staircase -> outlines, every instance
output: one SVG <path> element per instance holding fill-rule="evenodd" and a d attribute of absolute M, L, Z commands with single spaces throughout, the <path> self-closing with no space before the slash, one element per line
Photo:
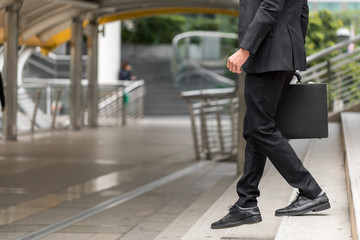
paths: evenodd
<path fill-rule="evenodd" d="M 34 99 L 30 97 L 28 93 L 26 92 L 25 88 L 22 87 L 18 89 L 18 107 L 21 114 L 18 114 L 18 130 L 21 131 L 25 131 L 31 128 L 31 124 L 32 118 L 34 113 L 35 105 Z M 42 110 L 38 109 L 37 114 L 36 122 L 36 126 L 35 127 L 43 129 L 50 128 L 51 126 L 51 116 L 45 114 Z"/>
<path fill-rule="evenodd" d="M 26 65 L 24 69 L 24 74 L 23 74 L 25 78 L 48 78 L 69 79 L 70 77 L 70 67 L 71 55 L 57 55 L 53 53 L 49 53 L 48 56 L 44 56 L 38 51 L 34 51 L 30 58 L 28 60 Z M 82 59 L 83 65 L 82 78 L 86 79 L 86 66 L 87 56 L 84 55 Z"/>
<path fill-rule="evenodd" d="M 179 99 L 180 91 L 174 84 L 172 81 L 171 68 L 171 64 L 170 59 L 157 59 L 144 58 L 140 59 L 134 59 L 130 62 L 133 68 L 135 76 L 140 79 L 145 79 L 146 93 L 144 100 L 144 112 L 145 116 L 187 115 L 188 115 L 188 110 L 185 101 Z"/>
<path fill-rule="evenodd" d="M 220 239 L 230 239 L 234 240 L 255 239 L 298 240 L 345 240 L 356 239 L 355 234 L 359 228 L 355 227 L 359 224 L 358 218 L 360 202 L 358 193 L 360 189 L 358 169 L 352 165 L 357 158 L 357 165 L 360 166 L 360 149 L 355 149 L 360 143 L 360 113 L 347 113 L 342 116 L 342 123 L 329 123 L 330 137 L 327 139 L 303 140 L 294 140 L 290 142 L 300 157 L 304 160 L 304 164 L 314 176 L 330 198 L 332 208 L 323 212 L 307 214 L 303 216 L 289 217 L 275 217 L 274 213 L 276 209 L 286 206 L 295 196 L 296 192 L 287 184 L 273 166 L 269 164 L 260 184 L 261 195 L 258 200 L 263 219 L 262 223 L 221 230 L 210 230 L 210 224 L 226 214 L 228 206 L 233 204 L 237 200 L 236 191 L 235 192 L 237 179 L 231 184 L 223 188 L 224 192 L 214 203 L 206 200 L 210 197 L 205 194 L 196 201 L 176 219 L 161 233 L 157 236 L 156 240 L 167 239 L 197 240 Z M 345 148 L 348 161 L 345 168 L 344 164 L 344 154 Z M 347 192 L 353 196 L 353 201 L 348 201 Z M 348 189 L 346 183 L 347 175 L 350 180 Z M 355 218 L 349 213 L 349 209 L 354 213 Z M 345 140 L 346 146 L 341 143 Z M 195 219 L 194 213 L 198 213 Z"/>
<path fill-rule="evenodd" d="M 360 233 L 360 172 L 360 152 L 359 148 L 360 140 L 360 113 L 342 113 L 341 118 L 343 129 L 343 138 L 344 140 L 346 180 L 348 193 L 349 208 L 352 231 L 352 236 L 355 240 L 359 239 Z"/>
<path fill-rule="evenodd" d="M 124 44 L 122 47 L 122 57 L 123 61 L 129 61 L 132 67 L 132 71 L 136 78 L 145 80 L 146 93 L 144 101 L 144 112 L 145 116 L 188 115 L 188 110 L 185 102 L 179 99 L 180 90 L 175 86 L 172 80 L 171 66 L 172 48 L 170 45 L 160 45 L 156 46 L 140 45 L 128 45 Z"/>
<path fill-rule="evenodd" d="M 306 167 L 311 172 L 328 195 L 332 207 L 328 210 L 316 213 L 309 213 L 303 216 L 287 217 L 274 217 L 275 210 L 289 204 L 296 196 L 296 191 L 289 186 L 272 165 L 268 164 L 260 185 L 261 195 L 258 200 L 263 219 L 262 223 L 221 230 L 210 230 L 210 224 L 227 214 L 227 208 L 237 200 L 236 189 L 237 179 L 223 189 L 223 194 L 213 202 L 205 201 L 211 197 L 205 194 L 196 201 L 155 238 L 156 240 L 167 239 L 198 240 L 218 239 L 237 240 L 265 239 L 288 240 L 359 240 L 360 228 L 360 150 L 360 117 L 359 109 L 360 103 L 359 91 L 360 87 L 360 47 L 351 52 L 346 51 L 348 43 L 360 41 L 360 35 L 355 37 L 308 57 L 309 69 L 302 73 L 304 82 L 328 83 L 329 119 L 333 122 L 329 123 L 329 138 L 325 139 L 299 140 L 291 140 L 290 142 Z"/>

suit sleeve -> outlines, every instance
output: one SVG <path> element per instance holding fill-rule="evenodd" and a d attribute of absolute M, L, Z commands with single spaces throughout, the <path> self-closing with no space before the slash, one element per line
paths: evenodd
<path fill-rule="evenodd" d="M 263 41 L 266 36 L 270 31 L 275 24 L 283 8 L 285 0 L 264 0 L 257 11 L 254 18 L 250 24 L 247 30 L 243 39 L 240 44 L 240 48 L 246 49 L 253 54 L 255 54 L 257 50 Z"/>
<path fill-rule="evenodd" d="M 303 0 L 302 11 L 300 21 L 304 43 L 305 43 L 306 36 L 307 32 L 309 17 L 309 13 L 308 0 Z"/>

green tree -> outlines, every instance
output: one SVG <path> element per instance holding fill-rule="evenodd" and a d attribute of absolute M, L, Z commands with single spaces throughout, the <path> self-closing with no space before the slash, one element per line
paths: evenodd
<path fill-rule="evenodd" d="M 218 14 L 214 15 L 202 14 L 187 14 L 183 15 L 162 15 L 151 17 L 128 20 L 124 21 L 122 25 L 122 38 L 124 42 L 138 44 L 147 44 L 170 43 L 175 35 L 182 32 L 189 31 L 195 31 L 199 30 L 206 31 L 237 32 L 237 17 Z"/>
<path fill-rule="evenodd" d="M 334 15 L 337 19 L 340 19 L 343 23 L 344 26 L 350 29 L 350 25 L 354 25 L 355 34 L 360 34 L 360 10 L 342 10 L 344 11 L 335 12 Z"/>
<path fill-rule="evenodd" d="M 188 23 L 185 29 L 187 31 L 218 31 L 219 29 L 219 24 L 214 17 L 211 17 L 202 15 L 198 15 L 196 16 L 188 16 L 187 19 L 187 23 Z"/>
<path fill-rule="evenodd" d="M 308 30 L 306 38 L 306 51 L 308 56 L 323 49 L 334 45 L 337 41 L 336 31 L 344 25 L 341 20 L 336 18 L 329 10 L 323 10 L 318 12 L 311 12 L 309 17 L 309 21 Z"/>
<path fill-rule="evenodd" d="M 216 20 L 218 23 L 219 27 L 219 31 L 224 32 L 237 33 L 238 29 L 238 17 L 234 16 L 224 15 L 219 14 L 217 15 L 216 16 Z"/>
<path fill-rule="evenodd" d="M 142 44 L 151 44 L 170 43 L 175 35 L 184 31 L 184 27 L 186 22 L 186 17 L 179 15 L 161 15 L 152 17 L 135 19 L 126 21 L 122 25 L 122 37 L 123 41 L 127 43 Z"/>

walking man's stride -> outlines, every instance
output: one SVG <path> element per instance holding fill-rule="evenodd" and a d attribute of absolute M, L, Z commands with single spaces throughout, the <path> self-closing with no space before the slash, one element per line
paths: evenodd
<path fill-rule="evenodd" d="M 211 225 L 212 229 L 226 228 L 255 223 L 262 222 L 260 210 L 257 206 L 257 197 L 261 196 L 258 186 L 263 173 L 267 156 L 287 182 L 295 188 L 299 189 L 298 195 L 289 206 L 275 211 L 275 216 L 283 216 L 300 215 L 313 211 L 322 211 L 330 208 L 329 200 L 325 193 L 310 173 L 304 166 L 292 148 L 276 127 L 274 119 L 278 106 L 292 79 L 296 70 L 306 70 L 305 38 L 307 30 L 309 10 L 307 0 L 240 0 L 239 17 L 239 50 L 229 58 L 227 66 L 234 73 L 246 72 L 245 85 L 245 92 L 246 112 L 243 133 L 246 142 L 244 171 L 237 185 L 237 191 L 239 198 L 230 208 L 228 214 Z"/>

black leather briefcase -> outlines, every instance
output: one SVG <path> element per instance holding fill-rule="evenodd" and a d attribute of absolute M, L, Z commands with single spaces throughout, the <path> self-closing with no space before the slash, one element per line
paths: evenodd
<path fill-rule="evenodd" d="M 276 126 L 282 133 L 285 138 L 290 139 L 319 138 L 328 138 L 328 122 L 327 99 L 327 84 L 302 84 L 300 74 L 296 73 L 298 80 L 298 84 L 290 84 L 286 93 L 280 104 L 275 120 L 276 122 Z"/>

